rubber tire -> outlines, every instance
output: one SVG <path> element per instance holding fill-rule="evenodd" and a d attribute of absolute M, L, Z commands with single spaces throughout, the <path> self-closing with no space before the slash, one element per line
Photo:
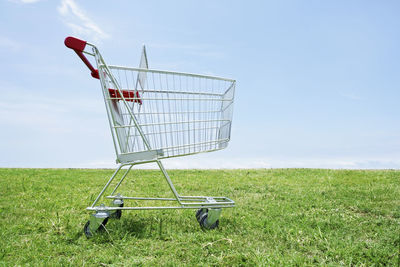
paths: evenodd
<path fill-rule="evenodd" d="M 196 212 L 196 218 L 199 223 L 200 221 L 201 216 L 203 213 L 207 213 L 208 211 L 208 209 L 204 208 L 200 208 L 202 209 L 198 209 Z M 205 210 L 204 212 L 202 211 Z"/>
<path fill-rule="evenodd" d="M 206 224 L 205 224 L 208 217 L 208 213 L 205 213 L 205 214 L 201 216 L 199 223 L 202 229 L 211 230 L 217 228 L 219 225 L 219 219 L 213 224 L 210 226 L 206 226 Z"/>
<path fill-rule="evenodd" d="M 119 220 L 121 218 L 122 214 L 122 210 L 116 210 L 114 217 L 115 219 Z"/>
<path fill-rule="evenodd" d="M 109 219 L 109 217 L 108 217 L 104 219 L 102 223 L 97 230 L 97 231 L 101 232 L 105 231 L 105 226 L 107 223 Z"/>
<path fill-rule="evenodd" d="M 90 230 L 90 220 L 88 220 L 84 226 L 84 233 L 87 238 L 91 238 L 92 237 L 94 233 L 93 234 Z M 97 231 L 101 232 L 105 230 L 105 225 L 106 225 L 108 221 L 108 217 L 104 219 L 102 223 L 97 230 Z"/>
<path fill-rule="evenodd" d="M 118 220 L 121 218 L 122 214 L 122 210 L 116 210 L 116 211 L 113 217 L 114 218 Z M 118 207 L 122 207 L 125 205 L 123 204 Z"/>

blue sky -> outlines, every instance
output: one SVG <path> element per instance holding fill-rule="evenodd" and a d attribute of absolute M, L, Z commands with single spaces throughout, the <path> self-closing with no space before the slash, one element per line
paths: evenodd
<path fill-rule="evenodd" d="M 150 68 L 209 74 L 236 79 L 237 84 L 231 144 L 224 151 L 168 160 L 165 165 L 170 168 L 267 168 L 274 167 L 351 168 L 400 168 L 400 110 L 399 106 L 400 64 L 400 5 L 398 1 L 114 1 L 110 7 L 110 1 L 46 0 L 2 0 L 0 4 L 0 128 L 0 167 L 114 167 L 115 155 L 98 80 L 93 79 L 74 53 L 63 45 L 64 38 L 71 35 L 84 39 L 97 45 L 105 58 L 110 64 L 137 66 L 139 62 L 141 45 L 146 43 Z"/>

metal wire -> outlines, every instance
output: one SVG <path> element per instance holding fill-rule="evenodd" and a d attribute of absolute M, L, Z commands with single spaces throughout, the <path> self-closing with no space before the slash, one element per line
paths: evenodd
<path fill-rule="evenodd" d="M 132 68 L 99 64 L 104 95 L 114 139 L 117 155 L 122 154 L 142 152 L 152 150 L 162 151 L 158 158 L 160 159 L 222 149 L 226 147 L 230 139 L 230 133 L 232 118 L 235 84 L 234 80 L 202 75 L 163 71 L 147 69 L 147 61 L 141 68 Z"/>

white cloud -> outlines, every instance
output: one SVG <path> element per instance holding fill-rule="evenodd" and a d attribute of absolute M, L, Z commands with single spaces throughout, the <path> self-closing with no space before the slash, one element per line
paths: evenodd
<path fill-rule="evenodd" d="M 72 30 L 73 34 L 77 35 L 84 38 L 95 41 L 99 41 L 103 39 L 109 38 L 109 35 L 102 30 L 97 24 L 88 17 L 84 10 L 79 7 L 73 0 L 62 0 L 61 4 L 58 8 L 58 12 L 62 17 L 65 24 Z"/>

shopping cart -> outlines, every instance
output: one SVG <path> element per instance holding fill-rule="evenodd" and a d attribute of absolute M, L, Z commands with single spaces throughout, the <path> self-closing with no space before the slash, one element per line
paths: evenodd
<path fill-rule="evenodd" d="M 67 47 L 73 49 L 91 71 L 91 76 L 100 80 L 108 118 L 116 154 L 117 162 L 119 166 L 91 205 L 87 210 L 94 211 L 84 228 L 85 235 L 89 237 L 97 231 L 103 228 L 109 218 L 119 219 L 123 210 L 182 209 L 197 209 L 196 217 L 201 227 L 205 229 L 213 229 L 218 227 L 221 208 L 235 207 L 235 202 L 226 197 L 188 196 L 183 196 L 178 193 L 160 159 L 183 156 L 219 150 L 226 148 L 230 139 L 235 85 L 235 80 L 194 74 L 149 69 L 145 47 L 143 49 L 139 68 L 107 65 L 96 46 L 85 41 L 72 37 L 67 37 L 64 42 Z M 133 166 L 146 163 L 156 163 L 161 171 L 173 194 L 174 198 L 144 197 L 132 197 L 119 194 L 117 190 Z M 129 207 L 124 204 L 127 200 L 140 201 L 173 201 L 175 206 L 162 205 L 158 206 L 141 206 Z M 97 204 L 121 169 L 123 174 L 118 176 L 111 194 L 105 198 L 111 199 L 111 205 Z M 92 65 L 85 55 L 93 56 L 96 62 L 97 69 Z"/>

